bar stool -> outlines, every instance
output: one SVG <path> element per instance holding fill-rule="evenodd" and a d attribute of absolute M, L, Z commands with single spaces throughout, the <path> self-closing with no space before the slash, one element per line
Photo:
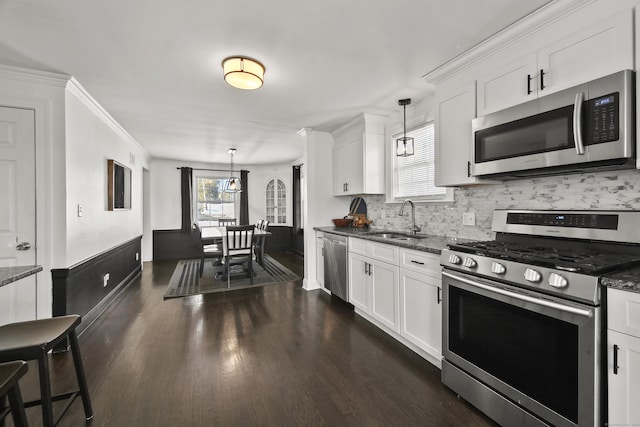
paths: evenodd
<path fill-rule="evenodd" d="M 28 426 L 19 385 L 19 379 L 28 371 L 28 366 L 26 362 L 22 361 L 12 361 L 14 362 L 2 363 L 0 365 L 0 425 L 4 425 L 4 418 L 11 412 L 15 427 L 26 427 Z M 9 399 L 9 407 L 5 408 L 4 403 L 5 395 Z"/>
<path fill-rule="evenodd" d="M 80 316 L 76 315 L 63 316 L 9 324 L 0 326 L 0 362 L 19 360 L 37 360 L 39 372 L 40 389 L 41 393 L 40 399 L 23 404 L 27 407 L 41 405 L 44 427 L 51 427 L 55 426 L 79 394 L 82 399 L 86 420 L 93 419 L 93 414 L 78 342 L 75 330 L 81 321 Z M 68 338 L 73 359 L 79 390 L 56 395 L 52 395 L 49 369 L 48 352 Z M 60 414 L 54 422 L 53 413 L 53 401 L 68 399 Z"/>

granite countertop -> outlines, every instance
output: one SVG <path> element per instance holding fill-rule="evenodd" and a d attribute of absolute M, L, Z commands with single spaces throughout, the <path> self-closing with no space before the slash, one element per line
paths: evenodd
<path fill-rule="evenodd" d="M 405 248 L 410 249 L 438 254 L 450 244 L 457 242 L 467 242 L 472 240 L 458 239 L 454 237 L 449 237 L 421 234 L 416 235 L 417 239 L 407 240 L 399 240 L 380 237 L 379 235 L 383 233 L 390 233 L 410 235 L 409 233 L 403 231 L 369 228 L 335 227 L 327 226 L 329 227 L 315 227 L 314 230 L 326 233 L 330 233 L 350 237 L 355 237 Z"/>
<path fill-rule="evenodd" d="M 38 265 L 31 265 L 29 266 L 0 267 L 0 287 L 1 287 L 42 271 L 42 267 Z"/>
<path fill-rule="evenodd" d="M 415 250 L 438 254 L 450 244 L 457 242 L 469 242 L 471 240 L 421 234 L 416 235 L 421 239 L 415 240 L 398 240 L 379 237 L 375 234 L 388 233 L 408 234 L 401 231 L 380 229 L 341 227 L 330 227 L 316 227 L 313 229 L 321 232 L 330 233 L 351 237 L 356 237 L 364 239 L 388 244 Z M 633 292 L 640 293 L 640 266 L 636 266 L 622 271 L 606 274 L 601 277 L 601 285 L 608 287 Z"/>
<path fill-rule="evenodd" d="M 640 265 L 635 267 L 629 268 L 622 271 L 606 274 L 601 279 L 602 285 L 612 288 L 633 292 L 640 293 Z"/>

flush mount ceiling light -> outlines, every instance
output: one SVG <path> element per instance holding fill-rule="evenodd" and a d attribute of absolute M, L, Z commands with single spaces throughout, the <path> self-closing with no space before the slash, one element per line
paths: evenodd
<path fill-rule="evenodd" d="M 234 157 L 236 150 L 235 148 L 230 148 L 228 152 L 229 152 L 230 156 L 230 177 L 227 182 L 223 191 L 229 193 L 237 193 L 242 191 L 241 183 L 240 179 L 235 177 L 234 172 Z"/>
<path fill-rule="evenodd" d="M 260 88 L 263 85 L 265 68 L 261 63 L 250 58 L 237 56 L 239 57 L 229 57 L 224 59 L 222 63 L 225 81 L 233 87 L 245 90 L 252 90 Z"/>
<path fill-rule="evenodd" d="M 399 105 L 403 106 L 404 118 L 404 136 L 396 140 L 397 149 L 396 153 L 398 157 L 403 157 L 412 156 L 414 153 L 414 138 L 406 136 L 406 105 L 411 105 L 411 99 L 402 99 L 398 101 Z"/>

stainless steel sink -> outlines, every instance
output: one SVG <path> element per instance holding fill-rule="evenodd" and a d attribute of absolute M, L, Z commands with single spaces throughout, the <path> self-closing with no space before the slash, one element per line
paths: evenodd
<path fill-rule="evenodd" d="M 423 236 L 416 236 L 397 233 L 374 233 L 371 235 L 385 239 L 400 240 L 418 240 L 424 238 Z"/>

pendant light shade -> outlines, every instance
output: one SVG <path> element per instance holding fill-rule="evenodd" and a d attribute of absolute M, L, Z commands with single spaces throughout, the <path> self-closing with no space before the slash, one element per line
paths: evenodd
<path fill-rule="evenodd" d="M 230 177 L 227 181 L 225 187 L 223 191 L 227 193 L 237 193 L 242 191 L 242 187 L 240 178 L 236 178 L 234 174 L 234 157 L 236 149 L 232 148 L 229 149 L 230 159 Z"/>
<path fill-rule="evenodd" d="M 233 87 L 245 90 L 252 90 L 260 88 L 263 85 L 265 68 L 260 62 L 246 57 L 230 57 L 225 59 L 222 63 L 225 81 Z"/>
<path fill-rule="evenodd" d="M 414 138 L 406 136 L 406 105 L 410 105 L 412 99 L 403 99 L 398 101 L 399 105 L 403 106 L 404 126 L 403 137 L 396 139 L 396 153 L 398 157 L 403 157 L 412 156 L 414 153 Z"/>

